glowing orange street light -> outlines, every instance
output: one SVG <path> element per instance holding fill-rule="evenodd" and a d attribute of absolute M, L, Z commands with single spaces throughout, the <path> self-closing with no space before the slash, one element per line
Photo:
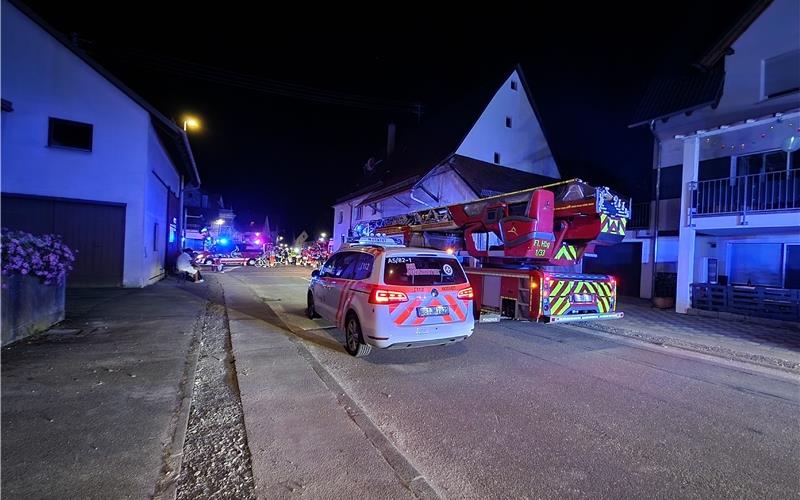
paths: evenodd
<path fill-rule="evenodd" d="M 183 131 L 192 130 L 198 130 L 200 127 L 200 121 L 196 117 L 190 116 L 185 116 L 183 123 Z"/>

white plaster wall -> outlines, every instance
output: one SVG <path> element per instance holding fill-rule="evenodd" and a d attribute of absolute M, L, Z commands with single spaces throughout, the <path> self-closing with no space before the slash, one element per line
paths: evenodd
<path fill-rule="evenodd" d="M 363 195 L 344 202 L 340 203 L 333 206 L 333 237 L 332 242 L 334 250 L 338 250 L 341 246 L 344 238 L 346 238 L 348 231 L 356 222 L 354 219 L 354 213 L 355 211 L 353 207 L 365 199 L 367 195 Z M 339 224 L 339 213 L 342 212 L 342 222 Z"/>
<path fill-rule="evenodd" d="M 476 199 L 478 196 L 463 180 L 456 172 L 449 167 L 438 168 L 434 174 L 424 179 L 424 181 L 420 186 L 436 196 L 437 200 L 432 199 L 419 187 L 413 191 L 414 196 L 418 199 L 425 201 L 434 207 L 442 206 L 469 201 Z M 423 205 L 419 210 L 426 208 Z"/>
<path fill-rule="evenodd" d="M 507 167 L 555 178 L 561 177 L 538 121 L 520 80 L 518 73 L 514 71 L 498 90 L 470 131 L 459 146 L 455 153 L 494 164 L 494 152 L 500 153 L 500 164 Z M 512 117 L 512 128 L 506 128 L 506 117 Z M 516 81 L 517 89 L 511 90 L 511 81 Z"/>
<path fill-rule="evenodd" d="M 2 96 L 13 103 L 14 112 L 4 113 L 4 128 L 2 148 L 2 192 L 122 203 L 126 204 L 126 223 L 123 285 L 128 286 L 143 286 L 145 274 L 142 249 L 147 133 L 150 118 L 148 113 L 5 0 L 2 4 Z M 94 124 L 93 151 L 88 152 L 48 147 L 48 117 L 55 117 Z"/>
<path fill-rule="evenodd" d="M 666 124 L 657 123 L 658 130 L 667 138 L 672 134 L 709 128 L 739 119 L 744 115 L 755 117 L 795 108 L 800 105 L 800 94 L 795 93 L 765 100 L 763 93 L 763 74 L 762 65 L 764 60 L 800 48 L 800 3 L 796 0 L 775 0 L 732 46 L 735 53 L 725 58 L 725 67 L 726 75 L 722 97 L 716 109 L 707 108 L 696 111 L 689 116 L 681 115 L 670 118 Z"/>
<path fill-rule="evenodd" d="M 151 123 L 148 128 L 148 152 L 144 226 L 143 228 L 144 238 L 143 252 L 145 273 L 145 282 L 149 284 L 159 280 L 164 276 L 166 271 L 164 266 L 166 254 L 169 222 L 167 218 L 168 197 L 177 199 L 180 188 L 180 177 L 164 149 Z M 153 229 L 158 224 L 158 235 Z"/>

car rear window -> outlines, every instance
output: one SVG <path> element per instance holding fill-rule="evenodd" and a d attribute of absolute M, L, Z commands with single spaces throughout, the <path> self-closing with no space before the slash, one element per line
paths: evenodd
<path fill-rule="evenodd" d="M 426 286 L 456 284 L 466 283 L 467 279 L 460 264 L 455 258 L 449 257 L 421 256 L 392 256 L 385 259 L 386 264 L 384 272 L 384 282 L 389 285 L 410 286 Z"/>

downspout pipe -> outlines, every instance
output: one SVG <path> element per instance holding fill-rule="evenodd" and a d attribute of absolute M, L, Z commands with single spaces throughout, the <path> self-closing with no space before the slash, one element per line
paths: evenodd
<path fill-rule="evenodd" d="M 180 240 L 179 245 L 179 253 L 182 253 L 185 244 L 186 234 L 186 211 L 184 203 L 185 177 L 182 173 L 180 176 L 179 205 L 180 213 L 179 217 L 180 223 L 180 229 L 178 232 Z"/>
<path fill-rule="evenodd" d="M 656 170 L 655 197 L 653 224 L 652 264 L 651 277 L 651 301 L 655 296 L 655 290 L 657 270 L 657 255 L 659 231 L 660 199 L 661 167 L 660 169 L 661 147 L 661 142 L 656 132 L 655 120 L 651 120 L 649 128 L 654 139 L 653 164 Z"/>

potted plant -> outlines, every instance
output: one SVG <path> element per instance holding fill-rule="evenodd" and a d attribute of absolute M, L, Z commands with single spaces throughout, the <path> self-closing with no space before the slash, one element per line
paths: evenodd
<path fill-rule="evenodd" d="M 674 307 L 676 294 L 677 282 L 677 273 L 658 272 L 655 277 L 654 294 L 652 300 L 654 307 L 661 309 L 670 309 Z"/>
<path fill-rule="evenodd" d="M 72 268 L 75 258 L 73 251 L 56 235 L 34 235 L 20 231 L 9 231 L 3 227 L 0 239 L 2 271 L 2 345 L 42 331 L 64 319 L 65 283 L 67 274 Z"/>

